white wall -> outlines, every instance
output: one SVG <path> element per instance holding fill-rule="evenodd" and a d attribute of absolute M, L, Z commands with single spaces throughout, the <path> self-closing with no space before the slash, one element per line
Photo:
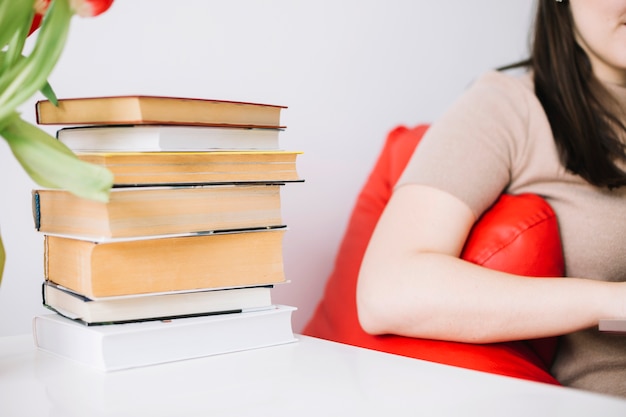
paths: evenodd
<path fill-rule="evenodd" d="M 319 299 L 354 200 L 390 128 L 400 123 L 410 125 L 435 119 L 477 75 L 491 68 L 523 58 L 527 49 L 527 33 L 534 3 L 527 0 L 456 0 L 438 1 L 416 0 L 232 0 L 228 1 L 206 0 L 117 0 L 106 14 L 94 19 L 74 18 L 66 50 L 50 80 L 59 97 L 126 94 L 152 94 L 248 101 L 287 105 L 281 120 L 289 127 L 282 135 L 282 148 L 304 151 L 298 165 L 306 183 L 288 185 L 282 194 L 284 218 L 290 227 L 285 242 L 286 273 L 292 283 L 278 287 L 273 294 L 276 302 L 299 306 L 293 325 L 299 332 Z M 4 141 L 0 140 L 0 171 L 3 191 L 0 204 L 0 226 L 8 258 L 0 294 L 0 336 L 29 332 L 32 315 L 48 311 L 40 306 L 40 286 L 42 279 L 42 237 L 33 230 L 29 192 L 35 186 L 17 165 Z M 34 122 L 34 103 L 37 96 L 22 107 L 24 118 Z"/>

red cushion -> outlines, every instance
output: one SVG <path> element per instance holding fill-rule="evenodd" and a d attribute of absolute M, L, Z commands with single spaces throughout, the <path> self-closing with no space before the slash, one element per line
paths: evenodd
<path fill-rule="evenodd" d="M 378 160 L 357 200 L 335 261 L 334 269 L 327 281 L 323 297 L 303 333 L 312 336 L 391 353 L 467 368 L 547 383 L 558 384 L 548 371 L 555 348 L 556 338 L 480 345 L 412 338 L 393 335 L 375 336 L 365 333 L 359 325 L 356 307 L 356 282 L 361 261 L 372 232 L 392 192 L 393 186 L 401 174 L 413 151 L 428 126 L 421 125 L 411 129 L 401 126 L 390 132 Z M 537 195 L 503 195 L 474 226 L 462 255 L 464 259 L 492 268 L 528 276 L 561 276 L 563 272 L 561 245 L 556 219 L 549 205 Z"/>

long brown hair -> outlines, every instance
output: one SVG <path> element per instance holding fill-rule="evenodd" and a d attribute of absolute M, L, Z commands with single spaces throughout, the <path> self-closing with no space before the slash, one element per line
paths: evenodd
<path fill-rule="evenodd" d="M 623 115 L 615 100 L 593 74 L 590 61 L 583 49 L 576 42 L 572 15 L 567 0 L 559 2 L 555 0 L 538 0 L 530 58 L 522 64 L 532 69 L 534 77 L 535 92 L 547 115 L 562 163 L 569 171 L 579 175 L 593 185 L 611 188 L 626 185 L 626 173 L 619 167 L 619 163 L 626 161 L 626 149 L 620 138 L 626 136 L 626 128 L 622 120 Z"/>

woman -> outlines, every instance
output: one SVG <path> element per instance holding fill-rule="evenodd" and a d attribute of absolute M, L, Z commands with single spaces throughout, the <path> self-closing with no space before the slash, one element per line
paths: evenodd
<path fill-rule="evenodd" d="M 483 343 L 564 335 L 551 372 L 565 385 L 626 397 L 626 338 L 598 333 L 597 325 L 600 318 L 626 317 L 626 171 L 626 126 L 626 0 L 539 0 L 531 55 L 524 75 L 490 72 L 479 79 L 427 133 L 414 154 L 376 228 L 361 267 L 357 292 L 359 319 L 366 332 L 476 343 Z M 494 271 L 458 259 L 471 227 L 501 193 L 536 193 L 549 201 L 559 221 L 568 278 L 560 279 L 532 279 Z"/>

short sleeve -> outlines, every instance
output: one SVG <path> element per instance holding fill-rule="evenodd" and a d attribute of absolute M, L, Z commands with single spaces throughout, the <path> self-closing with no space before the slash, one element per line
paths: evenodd
<path fill-rule="evenodd" d="M 396 187 L 411 183 L 431 186 L 449 193 L 467 204 L 478 218 L 506 189 L 511 181 L 518 155 L 522 151 L 528 135 L 528 97 L 531 92 L 520 78 L 497 72 L 489 72 L 478 79 L 451 107 L 443 116 L 432 125 L 411 158 Z"/>

